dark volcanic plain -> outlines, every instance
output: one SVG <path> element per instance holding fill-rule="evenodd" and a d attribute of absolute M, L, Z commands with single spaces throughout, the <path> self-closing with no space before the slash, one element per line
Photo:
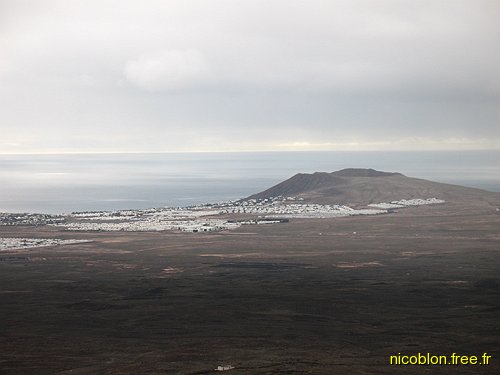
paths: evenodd
<path fill-rule="evenodd" d="M 72 233 L 49 227 L 0 227 L 0 237 L 89 238 L 90 243 L 0 252 L 0 374 L 210 374 L 218 365 L 230 364 L 236 367 L 231 374 L 499 374 L 500 337 L 500 216 L 496 208 L 500 202 L 490 197 L 487 203 L 457 202 L 409 208 L 388 215 L 321 219 L 291 219 L 289 223 L 245 226 L 233 231 L 204 234 L 162 232 L 140 233 Z M 485 366 L 389 366 L 389 355 L 415 353 L 492 355 L 491 365 Z"/>

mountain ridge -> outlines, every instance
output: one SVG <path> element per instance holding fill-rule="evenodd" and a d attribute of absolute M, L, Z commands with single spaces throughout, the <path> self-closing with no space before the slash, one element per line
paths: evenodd
<path fill-rule="evenodd" d="M 332 172 L 330 174 L 338 176 L 349 177 L 379 177 L 400 176 L 405 176 L 398 172 L 388 172 L 378 171 L 374 169 L 370 168 L 346 168 L 341 170 Z"/>

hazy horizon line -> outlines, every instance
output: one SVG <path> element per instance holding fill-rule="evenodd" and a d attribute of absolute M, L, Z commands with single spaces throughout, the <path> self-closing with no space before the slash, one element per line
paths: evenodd
<path fill-rule="evenodd" d="M 298 150 L 243 150 L 239 151 L 233 150 L 194 150 L 184 151 L 180 150 L 172 151 L 148 151 L 144 150 L 138 151 L 66 151 L 44 152 L 0 152 L 0 156 L 19 155 L 100 155 L 137 154 L 220 154 L 243 153 L 329 153 L 333 152 L 346 153 L 358 153 L 370 152 L 374 153 L 409 152 L 425 153 L 430 152 L 483 152 L 500 151 L 500 148 L 482 149 L 401 149 L 369 150 Z"/>

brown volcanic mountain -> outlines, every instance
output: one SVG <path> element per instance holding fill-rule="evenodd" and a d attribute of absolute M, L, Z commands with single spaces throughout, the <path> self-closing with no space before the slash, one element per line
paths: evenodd
<path fill-rule="evenodd" d="M 444 184 L 421 179 L 408 177 L 400 173 L 383 172 L 370 169 L 360 169 L 350 168 L 330 173 L 318 172 L 311 174 L 300 173 L 262 192 L 252 195 L 246 199 L 261 199 L 279 196 L 301 198 L 306 202 L 311 202 L 323 204 L 345 204 L 355 206 L 405 199 L 434 197 L 448 201 L 474 201 L 486 203 L 490 205 L 497 205 L 500 198 L 500 193 L 494 193 L 474 188 L 469 188 L 456 185 Z"/>

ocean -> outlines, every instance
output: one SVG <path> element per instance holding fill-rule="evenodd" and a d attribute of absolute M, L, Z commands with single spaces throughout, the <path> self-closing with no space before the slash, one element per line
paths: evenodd
<path fill-rule="evenodd" d="M 265 189 L 297 173 L 321 171 L 329 172 L 345 168 L 372 168 L 385 171 L 400 172 L 408 176 L 473 187 L 500 192 L 500 151 L 386 152 L 344 152 L 281 152 L 117 154 L 0 155 L 0 212 L 67 213 L 77 211 L 131 209 L 171 206 L 184 206 L 242 198 Z"/>

